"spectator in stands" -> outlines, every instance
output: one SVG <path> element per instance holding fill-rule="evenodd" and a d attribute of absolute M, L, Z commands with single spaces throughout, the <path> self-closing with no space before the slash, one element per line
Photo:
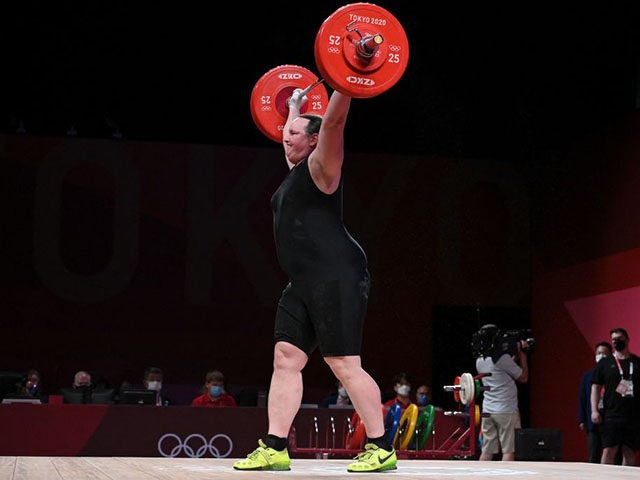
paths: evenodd
<path fill-rule="evenodd" d="M 191 405 L 201 407 L 236 407 L 237 405 L 236 401 L 233 396 L 229 394 L 225 391 L 224 376 L 220 370 L 211 370 L 206 375 L 202 394 L 193 399 Z"/>
<path fill-rule="evenodd" d="M 410 398 L 411 384 L 408 374 L 404 372 L 402 372 L 395 375 L 393 379 L 393 388 L 396 396 L 392 398 L 384 403 L 384 407 L 390 407 L 397 403 L 400 404 L 403 412 L 412 402 Z"/>
<path fill-rule="evenodd" d="M 161 406 L 165 406 L 172 405 L 174 402 L 162 392 L 163 382 L 164 377 L 163 370 L 158 367 L 149 367 L 144 371 L 143 382 L 145 389 L 156 391 L 156 405 Z"/>
<path fill-rule="evenodd" d="M 318 406 L 325 408 L 329 407 L 329 405 L 351 406 L 352 404 L 346 389 L 339 380 L 336 380 L 336 391 L 333 393 L 323 398 Z"/>

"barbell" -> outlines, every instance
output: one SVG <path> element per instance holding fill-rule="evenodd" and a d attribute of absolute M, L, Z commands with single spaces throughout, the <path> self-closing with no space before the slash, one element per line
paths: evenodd
<path fill-rule="evenodd" d="M 303 66 L 286 64 L 270 69 L 258 79 L 252 91 L 250 105 L 252 117 L 261 132 L 274 141 L 280 142 L 288 113 L 287 100 L 295 89 L 302 89 L 308 96 L 308 107 L 303 106 L 301 113 L 324 114 L 328 101 L 328 96 L 324 83 L 345 95 L 356 98 L 370 98 L 385 92 L 398 82 L 406 70 L 409 56 L 409 45 L 405 31 L 395 16 L 376 4 L 361 2 L 346 5 L 338 9 L 324 20 L 315 38 L 314 56 L 321 78 Z"/>
<path fill-rule="evenodd" d="M 482 385 L 481 378 L 489 374 L 478 375 L 477 379 L 470 373 L 466 372 L 461 375 L 455 377 L 453 385 L 448 385 L 443 387 L 444 390 L 453 392 L 454 398 L 458 403 L 466 406 L 470 405 L 472 401 L 479 400 L 483 391 L 490 391 L 490 387 Z"/>

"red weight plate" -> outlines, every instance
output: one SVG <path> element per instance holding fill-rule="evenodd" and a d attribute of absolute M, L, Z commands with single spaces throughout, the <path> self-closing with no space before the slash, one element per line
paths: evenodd
<path fill-rule="evenodd" d="M 365 427 L 363 423 L 359 423 L 356 427 L 349 446 L 345 448 L 360 450 L 364 448 L 366 437 L 366 432 Z"/>
<path fill-rule="evenodd" d="M 409 43 L 403 27 L 393 15 L 382 7 L 369 3 L 354 3 L 342 7 L 337 10 L 324 21 L 316 37 L 314 50 L 316 63 L 321 76 L 334 89 L 346 95 L 357 98 L 373 97 L 382 93 L 397 83 L 406 69 L 409 56 Z"/>
<path fill-rule="evenodd" d="M 454 400 L 458 403 L 460 403 L 461 399 L 460 398 L 460 394 L 459 390 L 453 390 L 453 392 Z M 460 384 L 461 378 L 460 376 L 456 376 L 454 380 L 454 386 L 459 386 Z"/>
<path fill-rule="evenodd" d="M 350 428 L 347 430 L 345 438 L 345 448 L 347 449 L 356 448 L 353 440 L 356 435 L 358 429 L 362 423 L 359 414 L 355 411 L 350 422 Z"/>
<path fill-rule="evenodd" d="M 259 130 L 269 138 L 277 142 L 282 142 L 282 132 L 288 113 L 288 107 L 286 102 L 296 88 L 304 89 L 317 81 L 318 77 L 311 71 L 303 67 L 295 65 L 281 65 L 266 72 L 256 83 L 252 91 L 250 102 L 250 109 L 253 119 Z M 321 83 L 311 89 L 307 95 L 308 99 L 301 109 L 301 113 L 315 113 L 321 115 L 325 112 L 328 102 L 328 95 L 325 86 Z"/>

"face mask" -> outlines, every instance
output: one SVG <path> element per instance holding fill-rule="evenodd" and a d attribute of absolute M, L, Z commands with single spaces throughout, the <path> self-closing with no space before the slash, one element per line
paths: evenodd
<path fill-rule="evenodd" d="M 613 340 L 613 345 L 615 349 L 616 350 L 620 352 L 620 351 L 624 350 L 626 346 L 626 342 L 624 340 L 620 339 L 615 339 L 617 340 Z"/>
<path fill-rule="evenodd" d="M 397 390 L 398 395 L 403 396 L 407 396 L 409 393 L 411 389 L 410 386 L 406 385 L 400 385 Z"/>
<path fill-rule="evenodd" d="M 421 394 L 417 396 L 417 401 L 419 405 L 423 406 L 428 404 L 429 402 L 429 397 L 425 394 Z"/>
<path fill-rule="evenodd" d="M 342 387 L 341 387 L 339 388 L 338 389 L 338 394 L 339 396 L 344 398 L 348 397 L 348 395 L 346 389 Z"/>
<path fill-rule="evenodd" d="M 158 381 L 149 381 L 148 384 L 147 389 L 149 390 L 160 391 L 162 386 L 162 382 Z"/>
<path fill-rule="evenodd" d="M 209 394 L 213 397 L 218 397 L 222 395 L 223 390 L 221 386 L 211 386 L 209 390 Z"/>
<path fill-rule="evenodd" d="M 597 354 L 596 353 L 595 358 L 596 363 L 598 363 L 601 359 L 605 357 L 605 355 L 603 354 Z"/>

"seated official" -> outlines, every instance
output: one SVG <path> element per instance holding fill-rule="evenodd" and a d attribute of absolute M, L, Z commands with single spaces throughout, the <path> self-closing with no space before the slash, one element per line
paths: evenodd
<path fill-rule="evenodd" d="M 156 392 L 156 406 L 166 406 L 173 405 L 176 403 L 164 393 L 162 389 L 163 386 L 164 374 L 162 369 L 158 367 L 148 367 L 144 372 L 142 382 L 145 390 L 151 390 Z"/>
<path fill-rule="evenodd" d="M 93 387 L 91 374 L 86 371 L 81 370 L 75 373 L 73 382 L 72 383 L 72 388 L 76 389 L 87 388 L 91 388 Z"/>
<path fill-rule="evenodd" d="M 207 373 L 205 378 L 205 382 L 203 386 L 203 393 L 191 401 L 191 406 L 206 407 L 237 407 L 237 403 L 233 396 L 225 392 L 224 385 L 224 375 L 218 370 L 214 370 Z"/>
<path fill-rule="evenodd" d="M 410 398 L 411 384 L 408 374 L 404 372 L 402 372 L 395 375 L 393 381 L 395 396 L 382 404 L 386 407 L 389 408 L 396 404 L 400 405 L 403 412 L 412 402 Z"/>

